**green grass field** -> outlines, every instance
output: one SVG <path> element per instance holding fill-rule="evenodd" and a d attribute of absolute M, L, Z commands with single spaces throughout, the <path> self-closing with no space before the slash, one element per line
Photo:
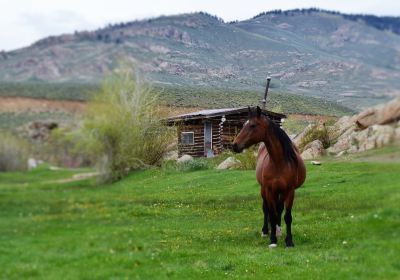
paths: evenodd
<path fill-rule="evenodd" d="M 63 183 L 57 180 L 70 177 L 79 171 L 50 171 L 41 169 L 25 173 L 0 173 L 0 278 L 11 279 L 233 279 L 400 279 L 400 163 L 344 162 L 325 162 L 322 166 L 307 166 L 309 176 L 304 186 L 297 191 L 293 213 L 293 229 L 295 248 L 285 249 L 282 237 L 279 241 L 279 248 L 268 249 L 267 240 L 260 237 L 262 223 L 261 200 L 253 171 L 225 171 L 205 170 L 190 172 L 181 172 L 165 169 L 151 170 L 133 173 L 128 178 L 111 185 L 95 186 L 91 180 Z"/>

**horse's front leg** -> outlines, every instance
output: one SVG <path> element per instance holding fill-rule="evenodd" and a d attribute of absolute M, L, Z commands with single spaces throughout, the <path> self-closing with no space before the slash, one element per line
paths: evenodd
<path fill-rule="evenodd" d="M 285 240 L 286 246 L 289 247 L 294 247 L 294 244 L 292 238 L 292 233 L 291 229 L 292 219 L 291 210 L 293 205 L 294 195 L 294 191 L 292 191 L 288 196 L 285 202 L 285 207 L 286 209 L 284 217 L 286 223 L 287 233 Z"/>
<path fill-rule="evenodd" d="M 263 205 L 262 205 L 264 216 L 264 221 L 262 229 L 261 236 L 264 237 L 268 236 L 269 231 L 268 222 L 268 210 L 267 201 L 263 196 Z M 276 236 L 279 237 L 282 235 L 281 228 L 281 217 L 284 207 L 283 201 L 279 201 L 278 205 L 277 206 L 277 219 L 276 232 Z"/>
<path fill-rule="evenodd" d="M 268 208 L 266 199 L 263 197 L 262 196 L 263 202 L 262 207 L 264 216 L 264 220 L 262 229 L 261 236 L 264 237 L 268 236 L 269 231 L 268 226 Z"/>
<path fill-rule="evenodd" d="M 269 248 L 273 248 L 277 246 L 277 237 L 276 232 L 278 219 L 277 206 L 278 198 L 276 194 L 271 190 L 267 188 L 267 207 L 270 220 L 271 230 L 270 239 L 270 243 Z"/>

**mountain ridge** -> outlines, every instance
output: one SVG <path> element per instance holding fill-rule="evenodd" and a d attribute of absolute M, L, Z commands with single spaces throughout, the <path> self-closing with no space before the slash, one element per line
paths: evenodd
<path fill-rule="evenodd" d="M 400 35 L 400 18 L 351 15 L 315 9 L 265 12 L 244 21 L 225 22 L 221 19 L 203 12 L 160 17 L 152 19 L 110 25 L 93 31 L 84 31 L 44 38 L 27 47 L 12 51 L 0 53 L 0 81 L 29 81 L 62 82 L 69 81 L 96 82 L 117 66 L 119 60 L 134 64 L 158 85 L 253 90 L 261 90 L 269 73 L 273 78 L 272 87 L 278 91 L 322 98 L 360 109 L 384 101 L 400 94 Z"/>

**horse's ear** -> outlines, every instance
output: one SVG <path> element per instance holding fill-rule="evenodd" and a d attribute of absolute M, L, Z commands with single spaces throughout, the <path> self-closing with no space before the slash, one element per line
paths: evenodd
<path fill-rule="evenodd" d="M 258 105 L 257 107 L 257 117 L 260 117 L 262 112 L 260 107 Z"/>
<path fill-rule="evenodd" d="M 248 107 L 248 117 L 250 118 L 252 115 L 251 107 L 249 105 Z"/>

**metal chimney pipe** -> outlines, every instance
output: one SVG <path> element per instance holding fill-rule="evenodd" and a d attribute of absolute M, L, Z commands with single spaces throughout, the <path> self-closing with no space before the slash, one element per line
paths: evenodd
<path fill-rule="evenodd" d="M 262 102 L 262 110 L 265 110 L 266 108 L 266 106 L 267 96 L 270 84 L 271 78 L 270 76 L 267 76 L 267 82 L 264 95 L 264 99 L 260 102 Z"/>

